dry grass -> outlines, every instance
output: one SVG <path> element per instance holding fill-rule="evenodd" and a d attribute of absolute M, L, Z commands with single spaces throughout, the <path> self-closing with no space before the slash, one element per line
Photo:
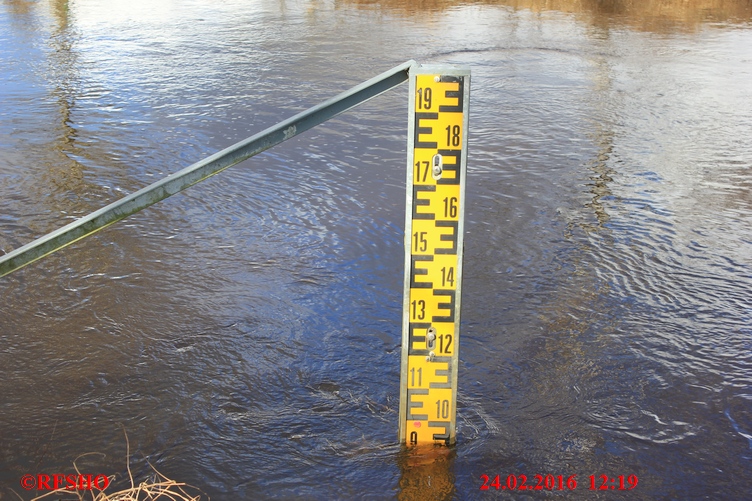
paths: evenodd
<path fill-rule="evenodd" d="M 174 481 L 162 474 L 152 465 L 148 463 L 153 472 L 149 479 L 136 485 L 130 468 L 130 446 L 127 434 L 124 429 L 127 448 L 126 465 L 130 483 L 130 487 L 113 492 L 107 492 L 107 488 L 117 479 L 115 475 L 108 477 L 109 481 L 107 486 L 102 490 L 95 487 L 91 490 L 78 490 L 59 489 L 48 492 L 41 496 L 35 497 L 31 501 L 42 500 L 53 496 L 57 496 L 56 500 L 65 501 L 161 501 L 171 500 L 176 501 L 208 501 L 209 497 L 197 488 L 184 483 Z M 83 457 L 98 453 L 86 453 L 76 458 L 73 463 L 76 474 L 81 475 L 76 461 Z M 68 496 L 61 499 L 61 495 Z"/>

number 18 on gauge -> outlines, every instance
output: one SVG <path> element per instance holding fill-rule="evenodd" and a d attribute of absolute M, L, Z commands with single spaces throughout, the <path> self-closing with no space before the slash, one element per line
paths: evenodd
<path fill-rule="evenodd" d="M 454 444 L 455 440 L 460 311 L 460 290 L 462 274 L 464 193 L 466 173 L 468 112 L 470 81 L 470 69 L 439 66 L 420 66 L 411 70 L 408 128 L 405 263 L 399 429 L 399 441 L 410 445 L 424 443 Z"/>

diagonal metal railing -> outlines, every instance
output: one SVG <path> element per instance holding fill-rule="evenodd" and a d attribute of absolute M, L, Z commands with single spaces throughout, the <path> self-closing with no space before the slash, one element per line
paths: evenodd
<path fill-rule="evenodd" d="M 418 66 L 415 61 L 410 60 L 356 86 L 332 98 L 210 156 L 121 199 L 0 257 L 0 278 L 133 214 L 274 146 L 332 118 L 407 81 L 412 68 Z"/>

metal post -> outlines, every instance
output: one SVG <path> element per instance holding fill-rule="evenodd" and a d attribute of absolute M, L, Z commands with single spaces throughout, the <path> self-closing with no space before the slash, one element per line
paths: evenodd
<path fill-rule="evenodd" d="M 225 169 L 251 157 L 395 87 L 408 79 L 410 70 L 418 64 L 410 60 L 326 101 L 179 171 L 113 203 L 0 257 L 0 278 L 22 267 L 108 226 L 193 185 Z"/>
<path fill-rule="evenodd" d="M 412 70 L 410 75 L 405 242 L 405 264 L 399 430 L 399 441 L 413 445 L 423 443 L 452 445 L 456 438 L 456 411 L 465 196 L 470 69 L 441 66 L 421 66 Z"/>

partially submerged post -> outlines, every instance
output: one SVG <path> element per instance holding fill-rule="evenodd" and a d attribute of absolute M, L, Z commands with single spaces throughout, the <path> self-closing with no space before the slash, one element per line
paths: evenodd
<path fill-rule="evenodd" d="M 431 443 L 453 444 L 456 439 L 456 408 L 464 218 L 470 69 L 444 66 L 420 66 L 413 61 L 408 61 L 347 91 L 156 182 L 107 206 L 0 257 L 0 278 L 160 201 L 362 103 L 410 79 L 408 124 L 407 193 L 405 237 L 405 276 L 404 283 L 399 428 L 399 442 L 408 444 Z"/>
<path fill-rule="evenodd" d="M 470 73 L 468 69 L 438 66 L 423 66 L 411 71 L 408 134 L 407 185 L 407 208 L 405 231 L 405 265 L 399 429 L 399 441 L 408 444 L 430 443 L 454 444 L 456 437 L 456 408 L 464 218 Z"/>

